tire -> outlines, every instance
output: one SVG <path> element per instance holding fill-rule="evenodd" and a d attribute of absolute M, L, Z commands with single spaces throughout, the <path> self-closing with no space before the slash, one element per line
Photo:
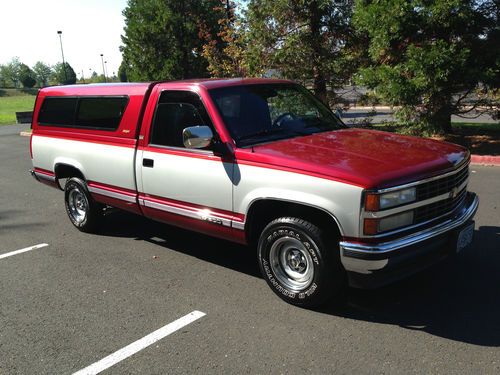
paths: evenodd
<path fill-rule="evenodd" d="M 103 215 L 103 206 L 93 200 L 88 190 L 84 181 L 78 178 L 74 177 L 69 179 L 68 179 L 65 185 L 65 206 L 69 219 L 76 228 L 83 232 L 91 233 L 96 231 L 98 229 L 100 221 Z"/>
<path fill-rule="evenodd" d="M 341 300 L 346 288 L 346 274 L 340 262 L 338 247 L 333 238 L 329 238 L 322 230 L 310 222 L 295 217 L 283 217 L 274 220 L 265 227 L 258 242 L 258 260 L 263 277 L 274 292 L 282 299 L 291 304 L 310 308 L 319 306 L 335 299 Z"/>

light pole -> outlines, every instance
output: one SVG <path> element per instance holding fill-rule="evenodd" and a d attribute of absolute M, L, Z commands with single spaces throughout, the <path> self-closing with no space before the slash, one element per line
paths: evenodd
<path fill-rule="evenodd" d="M 105 69 L 106 75 L 105 73 L 106 77 L 108 73 L 107 72 L 107 61 L 104 61 Z"/>
<path fill-rule="evenodd" d="M 105 83 L 107 82 L 105 68 L 104 63 L 103 54 L 100 54 L 102 64 L 103 72 Z"/>
<path fill-rule="evenodd" d="M 82 68 L 82 80 L 85 85 L 84 71 Z"/>
<path fill-rule="evenodd" d="M 64 74 L 66 83 L 68 80 L 66 71 L 64 55 L 63 51 L 62 38 L 62 31 L 58 30 L 57 33 L 59 35 L 61 51 L 62 56 L 63 66 Z"/>

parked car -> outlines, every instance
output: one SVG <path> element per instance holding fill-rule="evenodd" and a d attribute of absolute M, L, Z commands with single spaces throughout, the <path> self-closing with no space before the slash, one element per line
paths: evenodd
<path fill-rule="evenodd" d="M 34 177 L 40 182 L 64 190 L 66 212 L 74 226 L 84 232 L 97 231 L 103 224 L 103 207 L 111 206 L 176 226 L 255 247 L 263 277 L 278 296 L 293 305 L 314 306 L 339 297 L 348 284 L 356 287 L 373 288 L 409 275 L 471 244 L 474 227 L 473 217 L 478 207 L 478 197 L 467 190 L 470 156 L 467 150 L 454 144 L 372 130 L 349 128 L 305 88 L 290 81 L 270 79 L 224 79 L 145 83 L 82 85 L 42 88 L 35 103 L 30 148 Z"/>

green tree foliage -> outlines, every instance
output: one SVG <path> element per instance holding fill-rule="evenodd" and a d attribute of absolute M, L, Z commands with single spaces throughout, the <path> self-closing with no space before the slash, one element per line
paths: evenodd
<path fill-rule="evenodd" d="M 420 132 L 451 132 L 451 115 L 469 112 L 473 108 L 487 105 L 494 106 L 484 100 L 477 100 L 472 108 L 465 105 L 469 97 L 479 88 L 488 91 L 489 87 L 498 87 L 499 71 L 499 52 L 498 5 L 495 1 L 449 0 L 428 1 L 424 0 L 381 0 L 377 1 L 359 0 L 355 4 L 354 22 L 360 32 L 367 33 L 369 37 L 369 64 L 359 71 L 358 82 L 375 90 L 377 95 L 391 104 L 402 106 L 397 115 L 403 122 L 414 125 L 414 129 Z"/>
<path fill-rule="evenodd" d="M 2 66 L 1 73 L 2 79 L 5 83 L 4 82 L 5 86 L 12 86 L 17 88 L 19 84 L 19 78 L 21 63 L 18 57 L 14 57 L 10 62 Z"/>
<path fill-rule="evenodd" d="M 220 0 L 129 0 L 128 4 L 123 13 L 125 17 L 125 33 L 122 37 L 123 46 L 121 48 L 124 60 L 128 62 L 129 68 L 127 72 L 128 79 L 134 81 L 173 79 L 180 79 L 203 76 L 207 76 L 207 64 L 202 54 L 203 39 L 199 37 L 201 24 L 210 29 L 212 34 L 217 34 L 219 14 L 213 9 L 220 5 Z"/>
<path fill-rule="evenodd" d="M 349 62 L 346 52 L 352 32 L 350 25 L 352 10 L 352 1 L 348 0 L 339 1 L 325 0 L 250 0 L 247 12 L 247 19 L 249 32 L 248 59 L 251 74 L 263 74 L 269 69 L 275 69 L 285 77 L 302 81 L 313 79 L 313 87 L 316 95 L 324 100 L 327 100 L 327 90 L 345 82 L 349 77 L 355 65 Z"/>
<path fill-rule="evenodd" d="M 130 68 L 128 68 L 126 63 L 125 60 L 122 60 L 118 70 L 118 77 L 120 82 L 128 82 L 127 71 Z"/>
<path fill-rule="evenodd" d="M 55 83 L 64 85 L 71 84 L 75 84 L 77 78 L 75 72 L 69 63 L 65 62 L 66 63 L 58 63 L 54 66 L 52 78 Z"/>
<path fill-rule="evenodd" d="M 6 74 L 7 69 L 6 65 L 0 65 L 0 88 L 3 87 L 7 87 L 8 83 L 8 80 Z"/>
<path fill-rule="evenodd" d="M 33 67 L 33 71 L 34 73 L 39 86 L 43 87 L 48 85 L 49 79 L 52 74 L 52 70 L 50 66 L 40 61 L 38 61 Z"/>
<path fill-rule="evenodd" d="M 238 77 L 247 76 L 249 71 L 247 61 L 248 34 L 246 29 L 245 20 L 236 14 L 236 3 L 229 0 L 222 0 L 222 4 L 216 9 L 222 18 L 219 19 L 219 29 L 216 35 L 211 34 L 210 29 L 202 24 L 200 35 L 205 41 L 203 48 L 203 57 L 208 61 L 208 70 L 213 77 Z"/>
<path fill-rule="evenodd" d="M 22 84 L 24 88 L 32 88 L 35 86 L 36 82 L 35 75 L 33 71 L 26 65 L 22 63 L 21 63 L 19 67 L 19 80 Z"/>

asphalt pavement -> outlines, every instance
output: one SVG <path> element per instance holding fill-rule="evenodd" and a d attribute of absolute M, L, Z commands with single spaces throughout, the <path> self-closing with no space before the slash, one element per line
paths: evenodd
<path fill-rule="evenodd" d="M 308 310 L 288 305 L 275 296 L 260 276 L 254 252 L 248 248 L 164 225 L 128 213 L 116 212 L 107 215 L 102 233 L 94 235 L 80 233 L 70 223 L 64 210 L 63 193 L 36 182 L 30 175 L 29 138 L 18 136 L 22 126 L 0 126 L 0 374 L 69 374 L 85 368 L 122 349 L 136 342 L 194 311 L 206 314 L 119 361 L 104 372 L 110 374 L 225 374 L 428 373 L 500 373 L 500 168 L 472 166 L 470 189 L 478 193 L 481 201 L 476 220 L 475 242 L 468 252 L 402 282 L 372 291 L 350 290 L 345 306 Z M 38 244 L 49 245 L 7 257 L 11 252 Z"/>

